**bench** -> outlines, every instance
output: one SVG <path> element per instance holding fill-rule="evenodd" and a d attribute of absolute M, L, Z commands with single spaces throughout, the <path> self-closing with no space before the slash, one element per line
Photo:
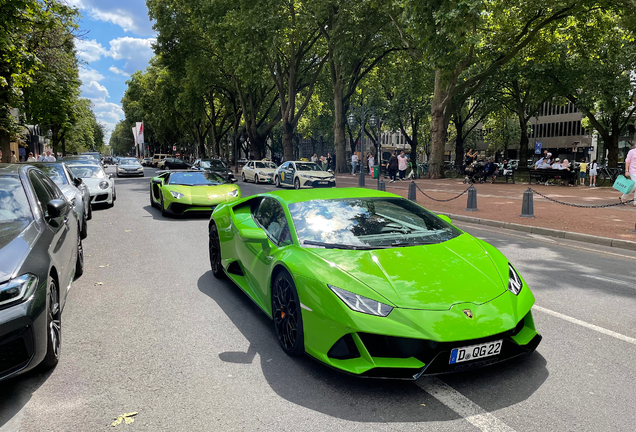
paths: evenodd
<path fill-rule="evenodd" d="M 497 181 L 501 179 L 502 181 L 505 180 L 505 183 L 508 183 L 510 178 L 512 180 L 512 184 L 516 183 L 515 182 L 515 174 L 517 173 L 517 169 L 512 168 L 512 173 L 505 175 L 503 174 L 504 170 L 503 169 L 499 169 L 499 170 L 496 180 Z"/>
<path fill-rule="evenodd" d="M 545 169 L 530 169 L 528 172 L 529 176 L 528 183 L 532 183 L 533 178 L 537 184 L 543 183 L 547 181 L 548 179 L 561 180 L 565 181 L 571 184 L 575 184 L 578 177 L 578 171 L 571 170 Z"/>

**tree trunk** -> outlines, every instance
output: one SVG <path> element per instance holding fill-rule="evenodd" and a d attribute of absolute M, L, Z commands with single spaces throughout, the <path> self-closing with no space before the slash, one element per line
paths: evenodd
<path fill-rule="evenodd" d="M 529 143 L 529 139 L 527 131 L 527 125 L 528 121 L 525 116 L 525 113 L 521 112 L 523 113 L 518 113 L 519 121 L 521 129 L 520 146 L 519 155 L 518 155 L 520 167 L 527 167 L 527 159 Z M 507 158 L 507 154 L 503 156 Z"/>
<path fill-rule="evenodd" d="M 612 135 L 608 135 L 606 134 L 602 135 L 605 144 L 605 148 L 608 152 L 608 166 L 611 168 L 616 168 L 618 163 L 618 151 L 619 137 L 620 133 L 612 133 Z"/>
<path fill-rule="evenodd" d="M 334 141 L 336 157 L 336 162 L 335 173 L 343 173 L 348 171 L 347 166 L 346 154 L 345 123 L 343 96 L 343 82 L 340 76 L 338 77 L 333 84 L 334 104 Z"/>
<path fill-rule="evenodd" d="M 5 163 L 10 163 L 10 154 L 11 150 L 10 145 L 10 133 L 4 129 L 0 129 L 0 149 L 2 152 L 2 159 L 0 162 Z"/>
<path fill-rule="evenodd" d="M 463 166 L 464 146 L 464 141 L 465 143 L 463 132 L 464 122 L 462 122 L 459 116 L 455 116 L 455 120 L 454 120 L 456 131 L 456 137 L 455 142 L 456 140 L 455 151 L 455 166 Z"/>
<path fill-rule="evenodd" d="M 293 125 L 285 119 L 282 120 L 283 135 L 282 142 L 283 148 L 283 152 L 285 160 L 286 161 L 294 160 L 294 154 L 293 131 Z"/>
<path fill-rule="evenodd" d="M 444 150 L 446 138 L 446 132 L 445 111 L 447 107 L 445 100 L 447 93 L 443 88 L 442 79 L 442 71 L 438 68 L 435 73 L 434 92 L 433 101 L 431 107 L 431 136 L 432 140 L 431 149 L 431 153 L 429 163 L 429 178 L 433 179 L 444 178 L 443 165 Z"/>

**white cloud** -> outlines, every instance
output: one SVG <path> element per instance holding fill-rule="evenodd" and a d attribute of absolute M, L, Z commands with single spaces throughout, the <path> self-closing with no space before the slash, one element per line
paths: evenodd
<path fill-rule="evenodd" d="M 157 40 L 153 38 L 144 39 L 128 37 L 122 37 L 110 41 L 110 49 L 108 55 L 116 60 L 127 60 L 123 70 L 129 74 L 141 69 L 144 69 L 154 54 L 152 45 Z"/>
<path fill-rule="evenodd" d="M 130 76 L 129 74 L 113 65 L 111 65 L 108 70 L 115 74 L 125 76 L 125 77 L 129 77 Z"/>
<path fill-rule="evenodd" d="M 104 100 L 110 96 L 107 89 L 96 81 L 91 81 L 87 83 L 83 83 L 80 88 L 83 96 L 88 98 L 92 100 Z"/>
<path fill-rule="evenodd" d="M 79 72 L 79 78 L 83 83 L 87 83 L 91 81 L 100 81 L 105 78 L 101 73 L 94 69 L 87 67 L 80 67 Z"/>
<path fill-rule="evenodd" d="M 102 56 L 106 56 L 108 52 L 102 45 L 95 40 L 79 40 L 75 39 L 75 45 L 78 51 L 78 56 L 87 62 L 98 61 Z"/>
<path fill-rule="evenodd" d="M 83 11 L 92 19 L 111 23 L 119 26 L 125 31 L 140 35 L 155 35 L 152 24 L 148 16 L 148 12 L 145 0 L 111 0 L 107 1 L 99 0 L 66 0 L 72 5 L 77 7 Z"/>

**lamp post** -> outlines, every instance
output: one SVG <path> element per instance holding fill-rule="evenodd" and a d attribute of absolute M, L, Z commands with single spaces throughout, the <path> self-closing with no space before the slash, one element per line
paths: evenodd
<path fill-rule="evenodd" d="M 362 105 L 358 106 L 350 105 L 350 114 L 348 117 L 348 122 L 351 128 L 355 127 L 356 122 L 360 124 L 361 157 L 361 166 L 358 187 L 365 187 L 364 160 L 364 126 L 366 119 L 367 115 L 373 113 L 375 110 L 369 109 Z"/>
<path fill-rule="evenodd" d="M 376 156 L 375 158 L 377 162 L 376 164 L 378 167 L 377 190 L 385 190 L 384 185 L 384 181 L 380 179 L 382 175 L 381 170 L 381 142 L 380 144 L 382 119 L 378 116 L 372 115 L 369 120 L 370 126 L 377 126 L 376 149 Z"/>

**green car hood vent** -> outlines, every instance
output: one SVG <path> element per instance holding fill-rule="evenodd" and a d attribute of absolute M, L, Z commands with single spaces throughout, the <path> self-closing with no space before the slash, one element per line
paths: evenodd
<path fill-rule="evenodd" d="M 338 268 L 365 284 L 395 305 L 402 308 L 430 310 L 449 310 L 454 304 L 463 303 L 483 304 L 497 297 L 506 291 L 507 287 L 489 256 L 475 240 L 466 234 L 440 244 L 359 251 L 328 249 L 310 249 L 318 256 L 328 261 L 337 263 Z"/>

